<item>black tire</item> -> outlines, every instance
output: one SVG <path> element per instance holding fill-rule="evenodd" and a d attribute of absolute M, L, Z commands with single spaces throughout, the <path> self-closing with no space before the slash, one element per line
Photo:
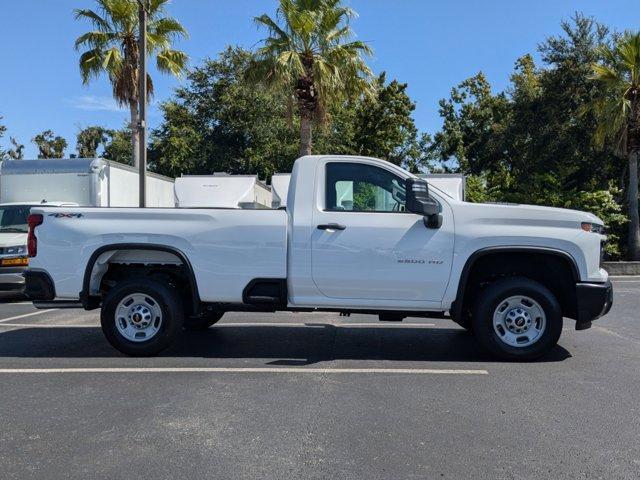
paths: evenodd
<path fill-rule="evenodd" d="M 112 346 L 124 354 L 138 357 L 153 356 L 168 348 L 182 328 L 184 317 L 184 309 L 180 298 L 177 292 L 166 285 L 155 280 L 147 278 L 136 278 L 121 282 L 112 288 L 103 300 L 101 312 L 101 324 L 104 335 Z M 140 341 L 132 341 L 126 338 L 118 329 L 116 325 L 116 310 L 120 302 L 128 296 L 136 293 L 140 293 L 148 296 L 156 301 L 162 315 L 162 319 L 156 334 L 148 340 Z"/>
<path fill-rule="evenodd" d="M 218 322 L 223 316 L 225 312 L 223 311 L 212 311 L 206 312 L 203 316 L 197 317 L 185 318 L 183 326 L 185 330 L 205 330 Z"/>
<path fill-rule="evenodd" d="M 537 359 L 550 351 L 557 343 L 562 331 L 563 320 L 561 308 L 559 302 L 550 290 L 539 282 L 523 277 L 512 277 L 499 280 L 487 287 L 478 297 L 474 307 L 471 327 L 474 335 L 481 346 L 492 355 L 502 359 L 528 361 Z M 535 342 L 526 346 L 512 346 L 502 341 L 493 324 L 493 317 L 500 304 L 510 297 L 522 295 L 528 297 L 538 303 L 546 318 L 546 326 Z"/>

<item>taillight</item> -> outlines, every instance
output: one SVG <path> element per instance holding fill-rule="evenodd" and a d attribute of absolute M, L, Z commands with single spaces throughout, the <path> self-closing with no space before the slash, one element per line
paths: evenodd
<path fill-rule="evenodd" d="M 27 248 L 29 257 L 35 257 L 37 254 L 37 239 L 35 235 L 35 228 L 43 223 L 43 215 L 39 214 L 30 214 L 27 219 L 28 225 L 28 231 Z"/>

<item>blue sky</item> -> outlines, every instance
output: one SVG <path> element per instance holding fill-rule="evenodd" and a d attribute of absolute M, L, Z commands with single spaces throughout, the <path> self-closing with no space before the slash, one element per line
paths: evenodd
<path fill-rule="evenodd" d="M 618 30 L 640 28 L 640 10 L 635 0 L 538 0 L 534 2 L 520 0 L 448 1 L 416 0 L 345 0 L 360 14 L 353 26 L 359 38 L 370 43 L 375 53 L 369 64 L 376 72 L 387 71 L 388 77 L 409 83 L 409 94 L 418 103 L 414 118 L 422 131 L 434 132 L 440 127 L 437 100 L 447 96 L 452 86 L 482 70 L 496 90 L 506 87 L 515 60 L 526 52 L 534 53 L 538 43 L 549 35 L 560 33 L 560 20 L 569 18 L 575 11 L 581 11 Z M 111 98 L 108 81 L 103 77 L 83 87 L 78 71 L 73 41 L 90 26 L 73 19 L 72 9 L 95 6 L 92 0 L 0 0 L 0 66 L 0 114 L 9 130 L 2 146 L 7 146 L 8 136 L 14 136 L 26 146 L 26 159 L 35 157 L 37 150 L 30 140 L 37 133 L 48 128 L 68 139 L 72 148 L 79 128 L 97 124 L 115 128 L 121 127 L 127 119 L 127 112 L 118 108 Z M 178 46 L 190 55 L 192 65 L 198 65 L 205 57 L 213 57 L 229 43 L 252 49 L 264 34 L 253 25 L 252 18 L 262 13 L 275 13 L 276 0 L 173 0 L 168 12 L 183 23 L 191 35 Z M 154 74 L 155 102 L 167 99 L 180 80 Z M 152 128 L 162 120 L 156 108 L 152 106 L 149 119 Z"/>

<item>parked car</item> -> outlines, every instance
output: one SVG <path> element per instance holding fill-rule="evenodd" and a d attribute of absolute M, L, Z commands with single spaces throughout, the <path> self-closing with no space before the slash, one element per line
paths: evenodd
<path fill-rule="evenodd" d="M 34 206 L 41 206 L 41 203 L 33 202 L 29 203 L 18 203 L 0 204 L 0 292 L 20 293 L 24 287 L 24 278 L 22 274 L 28 264 L 27 241 L 28 225 L 27 220 L 30 210 Z M 54 203 L 46 206 L 78 206 L 72 203 L 68 204 Z"/>
<path fill-rule="evenodd" d="M 564 317 L 574 319 L 577 330 L 589 329 L 592 321 L 610 311 L 613 288 L 599 262 L 604 233 L 603 222 L 591 213 L 538 206 L 466 203 L 449 195 L 399 167 L 378 159 L 343 156 L 308 156 L 295 161 L 285 210 L 76 208 L 33 207 L 29 220 L 29 269 L 25 272 L 27 293 L 38 307 L 62 306 L 92 309 L 101 307 L 101 325 L 106 338 L 115 348 L 129 355 L 154 355 L 168 347 L 182 328 L 207 328 L 228 311 L 325 311 L 371 313 L 383 320 L 401 320 L 406 316 L 447 317 L 471 331 L 486 350 L 501 358 L 529 360 L 545 354 L 559 341 Z"/>

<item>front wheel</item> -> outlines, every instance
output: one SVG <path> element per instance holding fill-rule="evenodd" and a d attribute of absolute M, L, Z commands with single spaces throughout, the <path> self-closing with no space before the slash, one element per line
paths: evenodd
<path fill-rule="evenodd" d="M 487 287 L 480 295 L 475 304 L 472 321 L 472 330 L 480 345 L 491 354 L 503 359 L 512 360 L 533 360 L 549 352 L 558 342 L 562 329 L 563 322 L 561 308 L 558 301 L 551 291 L 539 282 L 524 277 L 512 277 L 499 280 Z"/>
<path fill-rule="evenodd" d="M 146 278 L 138 278 L 125 281 L 115 286 L 106 296 L 103 302 L 101 313 L 101 324 L 104 335 L 112 346 L 123 353 L 133 356 L 150 356 L 155 355 L 168 347 L 182 328 L 184 314 L 182 302 L 176 292 L 162 283 Z"/>

